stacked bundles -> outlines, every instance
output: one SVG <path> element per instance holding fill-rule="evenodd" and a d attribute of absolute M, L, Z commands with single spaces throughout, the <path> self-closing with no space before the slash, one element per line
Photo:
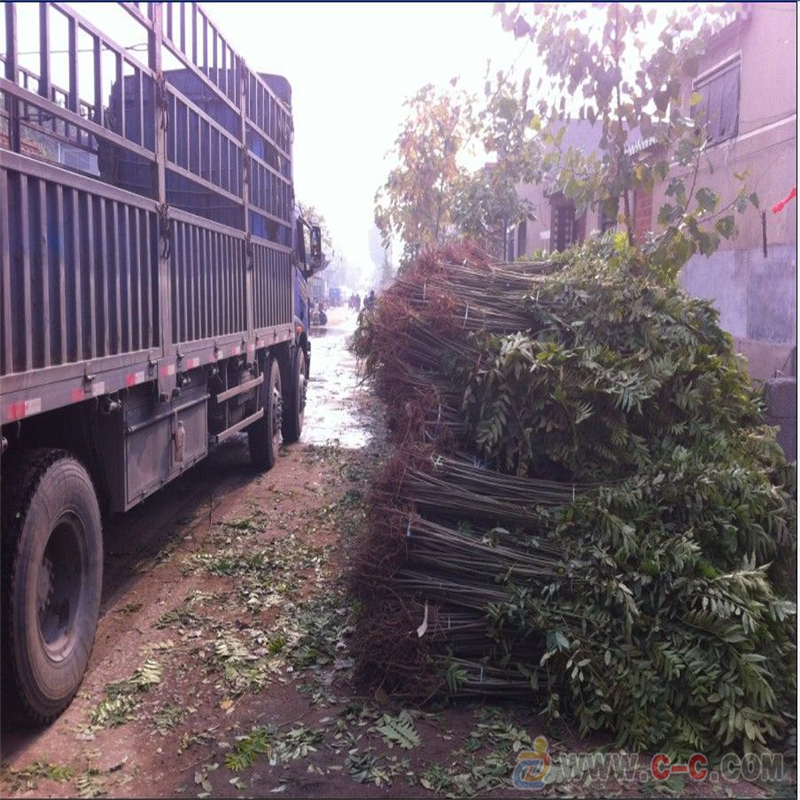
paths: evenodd
<path fill-rule="evenodd" d="M 371 529 L 359 552 L 353 585 L 364 606 L 356 635 L 362 676 L 391 690 L 417 695 L 530 695 L 533 703 L 576 719 L 582 732 L 610 730 L 620 747 L 715 753 L 728 749 L 761 750 L 786 727 L 782 711 L 795 705 L 795 608 L 773 562 L 786 566 L 795 550 L 794 477 L 764 420 L 759 401 L 710 305 L 642 276 L 642 265 L 610 243 L 597 243 L 544 262 L 494 265 L 473 248 L 459 247 L 428 253 L 396 282 L 356 334 L 355 346 L 388 409 L 396 452 L 373 489 Z"/>

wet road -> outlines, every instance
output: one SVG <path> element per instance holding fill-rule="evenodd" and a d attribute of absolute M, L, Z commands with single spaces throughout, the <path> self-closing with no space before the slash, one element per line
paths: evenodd
<path fill-rule="evenodd" d="M 308 444 L 325 444 L 336 439 L 341 447 L 358 448 L 366 444 L 370 434 L 359 415 L 359 395 L 363 390 L 356 371 L 356 359 L 348 349 L 349 340 L 355 330 L 357 318 L 354 312 L 344 308 L 335 308 L 328 311 L 329 324 L 324 328 L 312 329 L 311 356 L 311 369 L 304 429 L 302 440 Z"/>

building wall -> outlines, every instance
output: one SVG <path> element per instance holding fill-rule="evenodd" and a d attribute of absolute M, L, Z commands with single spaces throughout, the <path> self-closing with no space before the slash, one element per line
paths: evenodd
<path fill-rule="evenodd" d="M 525 252 L 518 252 L 516 245 L 512 257 L 530 256 L 537 251 L 551 252 L 552 244 L 550 240 L 552 219 L 551 202 L 547 186 L 519 184 L 517 188 L 518 195 L 530 202 L 535 219 L 526 221 L 525 243 Z M 570 120 L 565 123 L 557 123 L 553 129 L 553 133 L 565 127 L 562 137 L 562 147 L 567 148 L 574 147 L 586 154 L 598 151 L 603 127 L 599 124 L 593 125 L 587 120 Z M 586 212 L 585 219 L 579 222 L 579 230 L 582 236 L 589 236 L 599 229 L 598 212 L 590 209 Z M 515 246 L 518 229 L 514 229 L 513 236 Z"/>
<path fill-rule="evenodd" d="M 796 182 L 796 110 L 797 102 L 796 21 L 794 5 L 774 3 L 749 4 L 749 18 L 734 23 L 701 60 L 700 75 L 738 53 L 741 58 L 741 75 L 738 136 L 709 146 L 708 155 L 714 171 L 702 163 L 697 184 L 709 186 L 721 194 L 723 205 L 732 199 L 740 186 L 733 173 L 748 171 L 747 187 L 759 194 L 762 210 L 769 210 L 773 204 L 787 195 Z M 751 208 L 744 216 L 738 215 L 739 236 L 732 242 L 723 242 L 721 250 L 761 247 L 762 239 L 760 211 Z M 768 243 L 796 243 L 796 212 L 768 216 Z M 686 85 L 683 112 L 687 116 L 692 112 L 688 102 L 693 87 Z M 661 205 L 666 184 L 662 185 L 654 205 L 656 209 Z"/>
<path fill-rule="evenodd" d="M 734 173 L 747 173 L 746 187 L 758 195 L 760 207 L 735 215 L 738 231 L 734 240 L 723 240 L 718 251 L 709 258 L 696 254 L 683 269 L 681 278 L 688 292 L 712 300 L 720 312 L 722 325 L 734 336 L 738 350 L 748 359 L 751 377 L 762 380 L 791 369 L 797 358 L 791 354 L 796 346 L 797 199 L 775 215 L 770 208 L 796 187 L 796 104 L 797 100 L 796 7 L 788 3 L 745 3 L 745 13 L 716 37 L 700 64 L 700 76 L 738 54 L 741 62 L 738 135 L 710 146 L 699 173 L 696 186 L 708 186 L 720 195 L 720 209 L 732 202 L 741 185 Z M 524 254 L 515 246 L 512 256 L 529 255 L 538 250 L 550 251 L 551 207 L 543 186 L 519 186 L 519 194 L 531 201 L 536 219 L 527 222 Z M 637 195 L 634 199 L 634 220 L 637 236 L 655 227 L 658 210 L 665 201 L 666 182 L 655 188 L 652 198 Z M 570 124 L 567 134 L 584 150 L 597 148 L 593 131 L 584 124 Z M 588 236 L 600 228 L 597 211 L 588 210 L 585 229 Z M 688 101 L 694 87 L 687 84 L 683 111 L 687 116 L 692 112 Z"/>
<path fill-rule="evenodd" d="M 796 14 L 795 5 L 768 3 L 749 5 L 748 18 L 733 23 L 709 49 L 700 66 L 701 74 L 738 53 L 741 59 L 738 136 L 708 147 L 709 167 L 704 163 L 698 175 L 697 186 L 708 186 L 719 194 L 721 209 L 734 199 L 740 185 L 734 174 L 747 172 L 747 188 L 759 195 L 760 209 L 750 207 L 744 214 L 736 214 L 738 233 L 734 240 L 725 240 L 711 257 L 695 255 L 682 270 L 682 283 L 692 294 L 711 299 L 720 311 L 722 325 L 733 335 L 740 350 L 748 359 L 751 376 L 762 381 L 795 362 L 790 353 L 796 345 L 797 204 L 795 200 L 777 215 L 770 208 L 796 187 Z M 653 202 L 654 216 L 665 201 L 663 185 L 656 188 Z M 691 87 L 687 87 L 683 113 L 688 114 Z M 766 211 L 766 256 L 762 216 Z"/>

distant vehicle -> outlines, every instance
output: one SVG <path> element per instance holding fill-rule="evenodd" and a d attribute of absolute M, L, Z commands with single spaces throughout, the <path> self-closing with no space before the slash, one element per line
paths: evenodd
<path fill-rule="evenodd" d="M 318 302 L 312 303 L 311 318 L 311 325 L 312 329 L 315 327 L 325 327 L 328 322 L 328 317 L 325 309 L 325 305 L 322 301 Z"/>
<path fill-rule="evenodd" d="M 197 3 L 119 3 L 131 28 L 124 41 L 148 40 L 144 50 L 123 48 L 65 3 L 38 3 L 25 10 L 38 15 L 39 49 L 19 62 L 16 3 L 4 4 L 6 49 L 0 99 L 0 301 L 0 421 L 2 425 L 3 679 L 28 719 L 45 723 L 63 711 L 77 691 L 90 656 L 98 618 L 103 566 L 101 510 L 127 511 L 205 457 L 214 446 L 246 430 L 252 462 L 260 470 L 274 466 L 280 441 L 295 441 L 302 431 L 310 356 L 307 279 L 322 266 L 320 231 L 297 216 L 294 209 L 291 90 L 286 78 L 252 72 Z M 49 24 L 55 18 L 69 26 L 67 75 L 51 73 Z M 163 70 L 166 61 L 181 68 Z"/>
<path fill-rule="evenodd" d="M 314 275 L 308 282 L 309 295 L 311 300 L 316 301 L 323 301 L 327 299 L 328 285 L 323 273 Z"/>

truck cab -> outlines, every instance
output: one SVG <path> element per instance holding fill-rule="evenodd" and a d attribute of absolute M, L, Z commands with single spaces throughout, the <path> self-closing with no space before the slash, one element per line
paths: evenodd
<path fill-rule="evenodd" d="M 301 216 L 296 215 L 294 253 L 295 262 L 294 277 L 294 313 L 296 328 L 299 334 L 308 332 L 310 323 L 310 299 L 308 287 L 308 279 L 323 268 L 320 227 L 309 225 Z"/>
<path fill-rule="evenodd" d="M 310 310 L 308 284 L 308 279 L 324 267 L 322 255 L 320 228 L 311 224 L 303 218 L 295 206 L 292 249 L 294 266 L 293 277 L 294 316 L 296 336 L 296 345 L 305 351 L 307 372 L 310 359 L 310 344 L 308 340 L 308 334 L 310 323 Z M 285 76 L 271 73 L 259 73 L 260 78 L 266 83 L 280 100 L 291 110 L 292 104 L 292 88 Z"/>

